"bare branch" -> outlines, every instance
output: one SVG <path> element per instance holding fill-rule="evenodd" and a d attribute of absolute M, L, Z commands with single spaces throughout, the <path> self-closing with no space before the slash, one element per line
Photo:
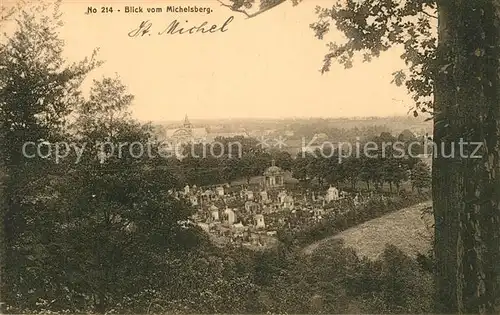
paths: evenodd
<path fill-rule="evenodd" d="M 15 12 L 15 7 L 12 7 L 8 8 L 5 6 L 1 5 L 0 8 L 0 22 L 3 22 L 9 19 Z"/>
<path fill-rule="evenodd" d="M 256 12 L 250 15 L 252 16 L 249 17 L 254 17 L 263 13 L 283 3 L 288 0 L 281 0 L 277 1 L 268 7 L 267 7 Z"/>
<path fill-rule="evenodd" d="M 249 13 L 244 10 L 236 9 L 231 6 L 231 5 L 223 3 L 221 0 L 218 0 L 218 1 L 221 5 L 222 6 L 226 7 L 232 10 L 232 11 L 245 14 L 248 17 L 246 18 L 250 18 L 251 17 Z"/>
<path fill-rule="evenodd" d="M 436 19 L 438 19 L 438 17 L 428 13 L 424 11 L 421 12 L 429 17 Z"/>
<path fill-rule="evenodd" d="M 219 3 L 221 3 L 221 5 L 230 9 L 235 12 L 241 13 L 246 15 L 248 19 L 249 18 L 252 18 L 265 12 L 287 1 L 288 0 L 279 0 L 274 3 L 273 4 L 254 13 L 251 13 L 251 14 L 244 10 L 238 9 L 233 8 L 231 5 L 223 3 L 221 0 L 218 0 Z"/>

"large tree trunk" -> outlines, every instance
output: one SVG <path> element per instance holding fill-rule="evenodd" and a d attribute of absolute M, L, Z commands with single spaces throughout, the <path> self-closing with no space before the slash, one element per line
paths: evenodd
<path fill-rule="evenodd" d="M 435 221 L 436 286 L 437 292 L 436 313 L 494 313 L 496 305 L 499 258 L 499 202 L 500 178 L 498 138 L 500 134 L 500 95 L 498 77 L 500 70 L 498 59 L 500 55 L 498 0 L 458 0 L 439 2 L 439 19 L 438 74 L 436 78 L 434 140 L 437 144 L 433 165 L 433 202 Z M 460 153 L 471 154 L 477 145 L 464 145 L 465 150 L 460 151 L 461 140 L 467 143 L 478 142 L 483 144 L 482 149 L 476 153 L 480 158 L 465 157 Z"/>

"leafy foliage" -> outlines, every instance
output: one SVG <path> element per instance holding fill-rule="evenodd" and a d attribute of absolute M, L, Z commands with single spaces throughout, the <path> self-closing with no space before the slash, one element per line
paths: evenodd
<path fill-rule="evenodd" d="M 17 22 L 17 31 L 7 39 L 0 49 L 0 139 L 2 143 L 2 170 L 6 175 L 2 194 L 5 199 L 2 210 L 3 228 L 6 250 L 3 266 L 2 296 L 8 300 L 27 297 L 32 286 L 47 285 L 47 281 L 32 263 L 35 252 L 45 256 L 47 249 L 39 245 L 50 243 L 50 225 L 45 225 L 58 215 L 50 210 L 57 204 L 57 192 L 53 191 L 49 183 L 55 179 L 46 174 L 54 169 L 53 158 L 39 159 L 26 159 L 22 153 L 23 144 L 28 141 L 43 141 L 58 142 L 63 136 L 66 124 L 65 119 L 79 98 L 79 86 L 86 75 L 99 64 L 94 55 L 78 63 L 66 64 L 62 55 L 63 43 L 57 36 L 59 17 L 57 9 L 54 14 L 43 15 L 37 19 L 38 14 L 23 11 Z"/>
<path fill-rule="evenodd" d="M 412 186 L 416 188 L 420 191 L 425 188 L 426 188 L 430 187 L 431 183 L 431 174 L 429 166 L 422 162 L 417 162 L 411 171 L 411 176 L 410 174 L 412 185 Z"/>

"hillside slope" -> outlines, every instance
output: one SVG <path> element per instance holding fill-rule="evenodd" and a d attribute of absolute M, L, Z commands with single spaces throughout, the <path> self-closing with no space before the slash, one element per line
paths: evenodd
<path fill-rule="evenodd" d="M 423 211 L 431 206 L 431 202 L 429 201 L 391 213 L 356 226 L 334 236 L 323 239 L 304 248 L 304 254 L 308 255 L 317 250 L 327 243 L 342 240 L 346 246 L 354 248 L 359 255 L 372 259 L 374 259 L 383 252 L 386 244 L 392 244 L 399 248 L 407 254 L 411 256 L 415 256 L 419 253 L 426 253 L 431 247 L 433 217 L 429 214 L 423 215 Z"/>

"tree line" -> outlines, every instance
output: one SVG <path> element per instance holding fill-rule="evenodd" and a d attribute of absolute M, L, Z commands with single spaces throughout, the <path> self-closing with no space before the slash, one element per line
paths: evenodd
<path fill-rule="evenodd" d="M 262 176 L 266 168 L 270 166 L 272 161 L 283 170 L 291 172 L 291 176 L 307 186 L 314 182 L 322 188 L 327 185 L 343 185 L 352 190 L 358 190 L 360 182 L 364 182 L 367 190 L 380 190 L 386 182 L 389 186 L 390 192 L 399 191 L 402 183 L 409 180 L 411 184 L 411 189 L 419 192 L 430 187 L 430 167 L 418 157 L 419 152 L 423 152 L 423 146 L 411 132 L 407 131 L 400 134 L 397 138 L 385 131 L 378 136 L 370 138 L 358 144 L 361 148 L 369 141 L 377 146 L 377 150 L 368 156 L 361 152 L 360 156 L 356 156 L 354 152 L 350 155 L 339 148 L 317 149 L 313 152 L 299 152 L 294 158 L 287 151 L 273 150 L 266 150 L 259 146 L 258 140 L 252 138 L 236 137 L 215 139 L 221 146 L 213 148 L 213 155 L 202 154 L 206 149 L 203 144 L 187 145 L 184 152 L 185 157 L 181 159 L 170 158 L 168 162 L 169 167 L 176 170 L 179 178 L 187 184 L 207 186 L 233 182 L 244 178 L 248 185 L 254 176 Z M 403 151 L 398 154 L 390 146 L 383 148 L 390 143 L 399 142 L 402 146 Z M 230 151 L 236 142 L 241 146 L 237 155 Z"/>

